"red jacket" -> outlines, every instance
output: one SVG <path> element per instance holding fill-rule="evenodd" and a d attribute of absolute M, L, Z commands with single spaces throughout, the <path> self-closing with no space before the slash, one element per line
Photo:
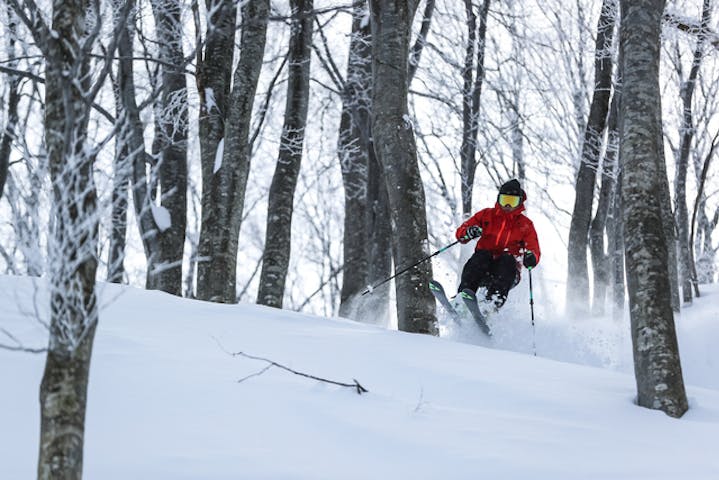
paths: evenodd
<path fill-rule="evenodd" d="M 482 229 L 482 234 L 477 242 L 475 250 L 488 250 L 496 257 L 506 252 L 516 257 L 524 254 L 524 249 L 533 251 L 538 263 L 541 255 L 536 232 L 531 220 L 522 213 L 525 209 L 523 204 L 511 212 L 504 212 L 498 203 L 492 208 L 486 208 L 476 213 L 459 227 L 456 232 L 456 239 L 460 239 L 465 235 L 468 228 L 475 225 Z"/>

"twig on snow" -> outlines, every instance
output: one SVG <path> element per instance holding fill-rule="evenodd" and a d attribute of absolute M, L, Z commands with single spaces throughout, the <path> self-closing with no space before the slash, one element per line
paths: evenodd
<path fill-rule="evenodd" d="M 268 359 L 247 354 L 243 352 L 229 352 L 215 339 L 223 350 L 234 357 L 240 356 L 254 360 L 264 361 L 269 364 L 261 370 L 238 380 L 238 384 L 250 378 L 261 375 L 273 367 L 279 368 L 300 376 L 327 383 L 345 387 L 354 388 L 358 395 L 369 391 L 361 385 L 356 379 L 352 379 L 354 383 L 347 383 L 339 382 L 323 378 L 297 371 Z"/>
<path fill-rule="evenodd" d="M 238 380 L 238 383 L 254 376 L 260 375 L 274 366 L 300 376 L 340 386 L 355 388 L 357 393 L 360 394 L 368 392 L 355 378 L 352 384 L 344 383 L 326 379 L 294 370 L 271 360 L 260 357 L 250 355 L 243 352 L 232 353 L 233 356 L 242 356 L 250 359 L 268 362 L 266 363 L 270 364 L 261 371 Z"/>

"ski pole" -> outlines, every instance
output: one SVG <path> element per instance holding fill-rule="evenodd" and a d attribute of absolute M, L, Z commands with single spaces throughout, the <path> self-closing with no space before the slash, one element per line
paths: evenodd
<path fill-rule="evenodd" d="M 530 301 L 531 321 L 533 336 L 533 353 L 535 357 L 537 355 L 536 350 L 536 335 L 534 315 L 534 311 L 533 307 L 534 303 L 533 298 L 532 272 L 532 268 L 528 267 L 529 275 L 529 283 Z"/>
<path fill-rule="evenodd" d="M 376 288 L 388 282 L 394 278 L 404 273 L 420 264 L 441 253 L 447 250 L 460 242 L 460 239 L 451 244 L 446 246 L 427 256 L 422 259 L 411 266 L 407 267 L 391 276 L 383 280 L 375 285 L 370 286 L 361 294 L 364 295 L 371 292 Z"/>

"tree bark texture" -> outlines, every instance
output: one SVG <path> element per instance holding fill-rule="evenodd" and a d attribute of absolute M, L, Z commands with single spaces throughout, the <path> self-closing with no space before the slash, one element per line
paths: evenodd
<path fill-rule="evenodd" d="M 604 0 L 597 26 L 597 36 L 595 46 L 595 85 L 588 119 L 586 125 L 581 155 L 576 181 L 575 200 L 570 227 L 568 243 L 567 309 L 575 316 L 584 316 L 589 310 L 590 301 L 589 294 L 589 279 L 587 261 L 587 252 L 597 171 L 599 164 L 610 101 L 612 79 L 613 61 L 611 53 L 617 14 L 616 0 Z"/>
<path fill-rule="evenodd" d="M 300 170 L 308 109 L 313 26 L 313 0 L 291 0 L 292 15 L 289 54 L 289 68 L 285 118 L 280 143 L 278 160 L 271 184 L 268 201 L 267 225 L 262 268 L 260 277 L 257 303 L 278 308 L 282 306 L 291 250 L 291 231 L 294 196 Z"/>
<path fill-rule="evenodd" d="M 126 245 L 127 219 L 127 212 L 129 204 L 129 196 L 128 192 L 130 175 L 129 166 L 126 160 L 129 156 L 127 145 L 123 144 L 121 140 L 122 135 L 118 133 L 116 145 L 115 156 L 113 163 L 113 177 L 112 200 L 111 208 L 112 212 L 110 238 L 108 253 L 107 281 L 113 283 L 122 283 L 125 271 L 124 264 Z M 119 98 L 116 98 L 118 106 L 116 110 L 118 118 L 123 114 L 119 105 Z M 116 85 L 116 92 L 119 90 Z"/>
<path fill-rule="evenodd" d="M 344 317 L 358 319 L 360 312 L 370 313 L 381 320 L 387 317 L 389 304 L 389 285 L 379 286 L 371 295 L 359 296 L 367 286 L 378 282 L 391 275 L 391 228 L 389 220 L 387 189 L 379 162 L 374 150 L 371 122 L 372 108 L 372 53 L 370 23 L 362 21 L 369 15 L 367 4 L 356 2 L 353 12 L 352 34 L 350 41 L 347 75 L 344 85 L 342 112 L 338 142 L 338 153 L 343 179 L 345 207 L 344 234 L 344 265 L 339 314 Z"/>
<path fill-rule="evenodd" d="M 370 131 L 372 66 L 370 24 L 362 21 L 368 13 L 366 5 L 359 2 L 354 5 L 351 38 L 349 48 L 347 74 L 344 86 L 342 111 L 338 141 L 338 153 L 343 181 L 345 207 L 343 246 L 344 259 L 343 280 L 339 313 L 344 317 L 351 317 L 355 296 L 366 287 L 368 278 L 369 260 L 368 250 L 369 232 L 367 228 L 368 206 L 369 156 L 373 148 Z"/>
<path fill-rule="evenodd" d="M 697 40 L 697 44 L 693 54 L 691 66 L 688 77 L 681 87 L 682 116 L 680 131 L 680 143 L 679 154 L 676 161 L 674 188 L 675 196 L 675 214 L 676 218 L 679 256 L 679 269 L 681 284 L 682 300 L 687 303 L 693 300 L 692 287 L 696 285 L 696 281 L 694 277 L 693 252 L 690 245 L 690 234 L 689 217 L 686 194 L 686 183 L 691 149 L 695 131 L 692 105 L 696 83 L 703 57 L 706 34 L 700 33 Z M 708 0 L 704 0 L 700 32 L 708 29 L 712 3 Z"/>
<path fill-rule="evenodd" d="M 662 134 L 659 74 L 661 22 L 665 0 L 622 0 L 621 45 L 624 62 L 624 76 L 621 111 L 621 140 L 623 216 L 625 231 L 625 249 L 635 370 L 638 394 L 637 403 L 644 407 L 661 410 L 673 417 L 681 417 L 688 407 L 683 381 L 671 302 L 668 295 L 670 291 L 669 273 L 666 262 L 667 241 L 663 227 L 661 202 L 662 188 L 660 177 L 666 178 L 666 171 L 661 169 L 657 157 L 663 153 L 657 140 Z"/>
<path fill-rule="evenodd" d="M 67 0 L 53 3 L 52 30 L 58 35 L 46 37 L 45 138 L 53 192 L 52 215 L 54 221 L 50 246 L 50 320 L 48 352 L 40 390 L 41 425 L 38 479 L 81 479 L 82 472 L 84 432 L 87 386 L 92 346 L 98 313 L 95 291 L 95 278 L 97 266 L 98 218 L 96 207 L 96 192 L 92 177 L 93 159 L 87 144 L 87 132 L 91 103 L 90 93 L 89 50 L 82 48 L 81 42 L 92 42 L 99 31 L 88 32 L 87 27 L 98 22 L 86 19 L 89 3 L 84 0 Z"/>
<path fill-rule="evenodd" d="M 236 303 L 236 267 L 238 242 L 244 205 L 244 199 L 250 166 L 249 132 L 252 109 L 264 55 L 269 9 L 269 0 L 250 0 L 242 4 L 241 13 L 242 18 L 239 61 L 234 74 L 234 82 L 230 96 L 224 134 L 224 146 L 219 166 L 213 159 L 212 173 L 208 182 L 203 185 L 202 220 L 199 249 L 197 295 L 199 299 L 225 303 Z"/>
<path fill-rule="evenodd" d="M 375 150 L 382 166 L 389 195 L 396 270 L 412 264 L 429 254 L 424 189 L 420 175 L 416 153 L 416 145 L 407 105 L 407 71 L 410 29 L 417 5 L 417 1 L 397 0 L 370 0 L 373 55 L 373 130 Z M 398 322 L 399 329 L 404 331 L 437 334 L 434 298 L 428 288 L 428 283 L 432 276 L 431 262 L 425 262 L 396 279 Z"/>
<path fill-rule="evenodd" d="M 477 137 L 479 129 L 479 115 L 481 95 L 485 74 L 484 62 L 485 54 L 485 44 L 490 0 L 484 0 L 480 8 L 479 25 L 477 27 L 477 17 L 474 12 L 474 2 L 470 0 L 464 0 L 467 19 L 467 29 L 468 37 L 463 72 L 463 130 L 460 154 L 461 162 L 461 188 L 463 213 L 466 218 L 473 214 L 472 205 L 472 194 L 477 164 L 476 158 L 477 146 Z"/>
<path fill-rule="evenodd" d="M 196 79 L 200 102 L 199 125 L 199 135 L 203 192 L 212 190 L 216 156 L 222 157 L 222 150 L 218 154 L 218 149 L 224 137 L 229 104 L 237 11 L 237 0 L 206 0 L 208 22 L 206 32 L 204 51 L 198 53 L 198 71 Z M 202 212 L 209 212 L 215 207 L 212 205 L 213 195 L 202 194 Z"/>
<path fill-rule="evenodd" d="M 186 228 L 187 194 L 187 180 L 188 170 L 187 163 L 188 113 L 187 90 L 184 68 L 185 63 L 182 46 L 182 31 L 181 6 L 179 0 L 153 0 L 152 4 L 160 50 L 160 74 L 161 88 L 156 110 L 159 114 L 155 121 L 155 140 L 152 153 L 156 156 L 160 196 L 160 205 L 169 212 L 171 223 L 169 227 L 157 225 L 157 237 L 158 251 L 148 259 L 147 288 L 160 290 L 182 297 L 182 265 Z"/>

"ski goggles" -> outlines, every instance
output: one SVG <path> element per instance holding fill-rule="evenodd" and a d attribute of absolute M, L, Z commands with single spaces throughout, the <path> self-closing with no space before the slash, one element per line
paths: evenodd
<path fill-rule="evenodd" d="M 521 196 L 516 195 L 500 194 L 498 200 L 499 204 L 502 206 L 508 206 L 514 208 L 520 205 L 521 200 Z"/>

